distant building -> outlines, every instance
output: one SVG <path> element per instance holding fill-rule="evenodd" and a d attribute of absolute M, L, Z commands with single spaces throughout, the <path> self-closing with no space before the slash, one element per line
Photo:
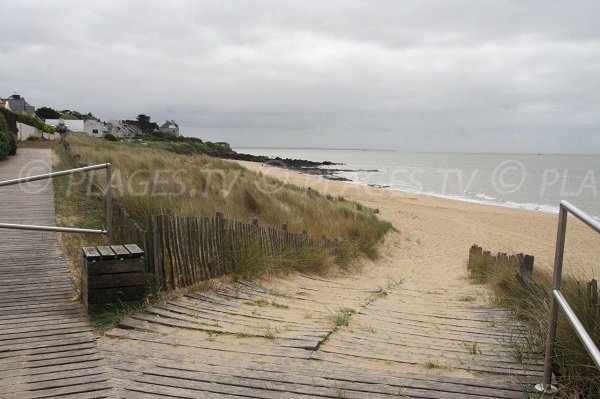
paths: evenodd
<path fill-rule="evenodd" d="M 175 136 L 179 136 L 179 128 L 177 124 L 176 124 L 174 120 L 167 120 L 164 124 L 159 127 L 159 131 L 163 133 L 167 133 L 171 134 Z"/>
<path fill-rule="evenodd" d="M 6 107 L 6 100 L 0 98 L 0 109 L 5 109 Z"/>
<path fill-rule="evenodd" d="M 14 94 L 7 99 L 2 101 L 5 103 L 4 108 L 16 113 L 25 113 L 31 115 L 35 115 L 35 107 L 29 104 L 25 99 L 25 98 L 17 94 Z"/>
<path fill-rule="evenodd" d="M 75 132 L 86 132 L 84 127 L 85 121 L 83 120 L 56 119 L 45 119 L 45 123 L 56 128 L 61 121 L 66 126 L 68 131 Z"/>
<path fill-rule="evenodd" d="M 84 132 L 95 137 L 100 137 L 104 135 L 105 129 L 105 125 L 104 123 L 94 119 L 89 119 L 84 121 Z"/>
<path fill-rule="evenodd" d="M 141 129 L 137 126 L 133 124 L 122 121 L 114 120 L 110 120 L 106 125 L 105 131 L 115 136 L 120 137 L 132 137 L 142 133 Z"/>

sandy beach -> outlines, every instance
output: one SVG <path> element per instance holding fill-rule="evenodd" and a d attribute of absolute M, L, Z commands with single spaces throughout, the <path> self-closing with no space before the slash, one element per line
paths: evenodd
<path fill-rule="evenodd" d="M 389 235 L 383 247 L 383 256 L 374 263 L 367 262 L 359 278 L 402 279 L 421 288 L 443 288 L 468 289 L 465 264 L 470 246 L 475 243 L 492 252 L 523 253 L 535 255 L 535 267 L 552 268 L 556 237 L 557 215 L 539 212 L 470 203 L 423 195 L 408 194 L 383 188 L 369 187 L 346 182 L 335 181 L 251 162 L 239 162 L 247 168 L 301 187 L 309 187 L 324 194 L 339 195 L 379 210 L 381 218 L 390 221 L 401 233 Z M 569 217 L 564 272 L 583 271 L 589 276 L 598 276 L 600 271 L 600 236 L 574 218 Z"/>

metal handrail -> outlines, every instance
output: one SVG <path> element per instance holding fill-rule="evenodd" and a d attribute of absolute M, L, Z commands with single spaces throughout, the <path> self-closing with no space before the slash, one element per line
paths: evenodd
<path fill-rule="evenodd" d="M 0 187 L 36 181 L 55 177 L 64 176 L 95 170 L 106 169 L 107 185 L 105 194 L 106 200 L 106 229 L 89 229 L 68 227 L 52 226 L 28 225 L 22 224 L 0 223 L 0 228 L 26 230 L 46 231 L 72 233 L 81 233 L 102 234 L 107 236 L 109 246 L 112 242 L 112 190 L 111 185 L 112 177 L 112 165 L 109 163 L 101 164 L 60 171 L 8 180 L 0 182 Z"/>
<path fill-rule="evenodd" d="M 600 222 L 572 204 L 566 201 L 561 201 L 560 206 L 553 276 L 553 288 L 551 298 L 551 310 L 546 347 L 544 377 L 544 382 L 535 386 L 536 390 L 543 393 L 548 393 L 552 394 L 558 391 L 557 387 L 551 384 L 552 380 L 552 359 L 556 334 L 558 313 L 559 306 L 566 315 L 568 320 L 576 332 L 582 343 L 598 368 L 600 369 L 600 351 L 593 341 L 560 291 L 561 284 L 567 221 L 568 217 L 568 213 L 570 213 L 583 222 L 597 233 L 600 233 Z"/>

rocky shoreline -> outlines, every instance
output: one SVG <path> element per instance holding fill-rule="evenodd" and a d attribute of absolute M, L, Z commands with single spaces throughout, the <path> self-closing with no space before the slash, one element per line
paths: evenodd
<path fill-rule="evenodd" d="M 341 181 L 351 181 L 353 180 L 338 175 L 339 172 L 379 172 L 379 170 L 360 170 L 336 168 L 331 166 L 340 166 L 345 164 L 340 163 L 336 163 L 329 161 L 321 161 L 321 162 L 298 159 L 265 156 L 261 155 L 254 155 L 235 152 L 228 144 L 222 148 L 214 150 L 210 155 L 226 159 L 254 162 L 289 170 L 293 170 L 302 173 L 312 175 L 317 175 L 330 180 Z M 322 168 L 326 166 L 329 168 Z"/>
<path fill-rule="evenodd" d="M 232 150 L 226 154 L 219 154 L 222 158 L 260 163 L 284 169 L 288 169 L 298 171 L 302 173 L 313 175 L 318 175 L 331 180 L 342 181 L 350 181 L 350 179 L 335 175 L 338 172 L 351 171 L 347 169 L 323 168 L 321 166 L 328 166 L 343 165 L 329 161 L 324 161 L 320 162 L 298 159 L 262 156 L 240 153 L 238 153 Z"/>

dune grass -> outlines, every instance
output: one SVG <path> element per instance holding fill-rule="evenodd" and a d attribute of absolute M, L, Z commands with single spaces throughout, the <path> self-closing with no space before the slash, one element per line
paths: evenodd
<path fill-rule="evenodd" d="M 527 351 L 537 352 L 541 357 L 544 353 L 549 319 L 550 295 L 552 284 L 552 276 L 549 270 L 535 269 L 528 287 L 523 284 L 517 276 L 513 265 L 496 265 L 482 258 L 469 263 L 468 268 L 473 282 L 487 284 L 491 289 L 495 302 L 512 310 L 516 316 L 524 322 L 529 331 Z M 554 359 L 554 369 L 562 392 L 566 397 L 581 398 L 600 398 L 600 374 L 564 315 L 559 314 Z M 563 274 L 561 291 L 595 342 L 600 344 L 600 309 L 591 303 L 587 283 L 591 279 L 581 274 Z"/>
<path fill-rule="evenodd" d="M 146 227 L 151 214 L 165 214 L 187 216 L 211 216 L 218 212 L 223 212 L 226 218 L 248 222 L 257 217 L 261 225 L 276 227 L 287 224 L 290 231 L 299 233 L 306 229 L 312 237 L 338 238 L 344 242 L 333 254 L 320 248 L 282 254 L 276 258 L 268 258 L 256 248 L 230 254 L 235 273 L 248 276 L 290 269 L 312 272 L 322 270 L 333 260 L 343 266 L 358 256 L 378 257 L 377 247 L 392 226 L 376 216 L 377 211 L 345 199 L 322 195 L 314 190 L 308 190 L 252 172 L 233 162 L 196 154 L 183 155 L 135 142 L 112 142 L 80 134 L 69 134 L 70 152 L 87 165 L 109 162 L 113 165 L 113 195 L 142 227 Z M 99 171 L 97 182 L 104 182 L 103 171 Z"/>
<path fill-rule="evenodd" d="M 85 185 L 69 184 L 75 177 L 64 176 L 52 178 L 55 200 L 56 222 L 60 226 L 99 229 L 106 225 L 103 197 L 94 195 L 90 196 L 86 195 Z M 80 266 L 81 246 L 105 245 L 105 238 L 99 235 L 91 234 L 81 234 L 59 233 L 59 239 L 66 256 L 70 261 L 71 271 L 77 295 L 80 298 L 80 274 L 81 270 Z M 63 147 L 55 144 L 53 158 L 53 170 L 57 171 L 78 167 L 66 153 Z"/>

